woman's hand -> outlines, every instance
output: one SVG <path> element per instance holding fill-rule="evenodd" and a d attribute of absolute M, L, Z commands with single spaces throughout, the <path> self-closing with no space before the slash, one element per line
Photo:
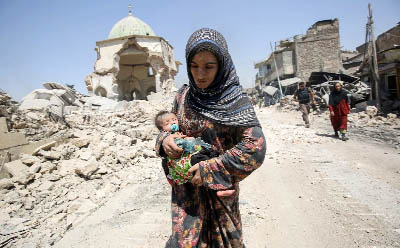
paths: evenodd
<path fill-rule="evenodd" d="M 202 180 L 199 167 L 199 163 L 196 164 L 188 170 L 188 173 L 193 175 L 193 178 L 191 179 L 191 183 L 196 186 L 200 186 L 203 184 L 203 180 Z M 235 190 L 231 189 L 227 189 L 229 190 L 218 190 L 216 193 L 218 197 L 223 197 L 221 198 L 233 196 L 232 195 L 235 193 Z"/>
<path fill-rule="evenodd" d="M 201 176 L 199 167 L 199 163 L 197 163 L 188 170 L 188 173 L 194 176 L 192 177 L 191 182 L 191 183 L 196 186 L 201 186 L 203 183 Z"/>
<path fill-rule="evenodd" d="M 184 138 L 187 136 L 185 135 L 179 134 L 175 133 L 177 134 L 172 134 L 165 138 L 162 144 L 164 151 L 166 155 L 172 158 L 179 158 L 181 155 L 183 151 L 183 149 L 179 147 L 175 144 L 174 139 L 179 138 Z"/>
<path fill-rule="evenodd" d="M 334 115 L 334 112 L 332 112 L 334 111 L 330 112 L 330 114 L 333 118 Z"/>

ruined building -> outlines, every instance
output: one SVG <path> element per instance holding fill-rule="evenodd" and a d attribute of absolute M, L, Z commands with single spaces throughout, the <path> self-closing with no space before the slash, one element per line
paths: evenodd
<path fill-rule="evenodd" d="M 377 57 L 379 80 L 379 86 L 383 100 L 400 101 L 400 23 L 385 32 L 377 36 L 376 43 Z M 363 44 L 356 48 L 363 56 L 364 60 L 359 69 L 357 76 L 359 76 L 363 81 L 370 82 L 371 72 L 371 61 L 369 57 L 368 44 Z M 398 103 L 396 108 L 400 110 L 400 103 Z"/>
<path fill-rule="evenodd" d="M 146 100 L 148 95 L 152 92 L 158 92 L 164 89 L 167 89 L 174 85 L 174 77 L 178 71 L 178 62 L 174 60 L 173 48 L 165 39 L 156 35 L 150 26 L 138 18 L 132 15 L 131 9 L 128 16 L 122 19 L 113 26 L 108 36 L 108 39 L 96 42 L 97 59 L 94 65 L 94 72 L 88 75 L 85 80 L 89 94 L 92 94 L 118 100 Z"/>
<path fill-rule="evenodd" d="M 255 68 L 259 70 L 256 76 L 256 85 L 268 85 L 272 82 L 277 80 L 277 72 L 279 73 L 279 77 L 283 82 L 283 86 L 288 86 L 303 81 L 307 82 L 312 72 L 319 71 L 337 73 L 343 70 L 341 59 L 339 29 L 339 23 L 338 19 L 318 21 L 308 29 L 306 35 L 296 35 L 291 39 L 283 40 L 276 46 L 274 54 L 270 54 L 266 59 L 255 64 Z M 294 80 L 284 81 L 284 79 L 297 78 Z M 275 61 L 277 68 L 275 68 Z"/>

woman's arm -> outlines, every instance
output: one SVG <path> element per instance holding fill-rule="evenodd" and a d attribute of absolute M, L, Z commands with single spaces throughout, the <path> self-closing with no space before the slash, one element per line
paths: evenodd
<path fill-rule="evenodd" d="M 175 134 L 172 134 L 169 132 L 164 131 L 160 131 L 156 139 L 155 147 L 155 151 L 158 156 L 163 157 L 169 156 L 173 158 L 175 158 L 179 157 L 183 150 L 176 145 L 174 141 L 174 139 L 178 138 L 179 137 L 183 138 L 187 136 L 183 135 Z M 175 114 L 177 110 L 178 98 L 181 94 L 181 92 L 178 92 L 178 93 L 175 97 L 173 104 L 173 106 L 171 112 Z"/>
<path fill-rule="evenodd" d="M 170 136 L 170 133 L 168 132 L 163 132 L 163 131 L 159 133 L 156 139 L 155 147 L 155 151 L 158 156 L 162 157 L 166 157 L 166 154 L 162 145 L 164 140 L 169 136 Z"/>
<path fill-rule="evenodd" d="M 204 186 L 216 190 L 223 190 L 231 188 L 233 183 L 242 180 L 252 173 L 256 169 L 261 166 L 264 160 L 266 151 L 266 142 L 261 127 L 252 127 L 243 130 L 242 138 L 238 144 L 220 156 L 206 161 L 199 162 L 198 166 L 200 173 L 201 179 L 200 183 Z M 196 175 L 196 171 L 195 169 L 191 171 Z"/>

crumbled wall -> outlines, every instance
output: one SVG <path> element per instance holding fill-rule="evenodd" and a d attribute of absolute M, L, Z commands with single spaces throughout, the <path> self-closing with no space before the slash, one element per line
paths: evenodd
<path fill-rule="evenodd" d="M 161 37 L 128 36 L 123 38 L 100 41 L 96 43 L 97 47 L 96 49 L 98 56 L 94 66 L 94 72 L 88 75 L 85 80 L 89 94 L 101 95 L 111 99 L 120 100 L 146 99 L 150 92 L 157 92 L 166 88 L 164 84 L 173 80 L 177 72 L 177 65 L 174 58 L 172 46 Z M 127 60 L 128 56 L 136 57 Z M 152 73 L 149 73 L 149 68 Z"/>
<path fill-rule="evenodd" d="M 398 25 L 383 33 L 377 37 L 376 42 L 377 50 L 378 52 L 386 50 L 394 47 L 394 44 L 400 45 L 400 25 Z"/>
<path fill-rule="evenodd" d="M 297 69 L 296 76 L 307 82 L 312 71 L 322 71 L 336 73 L 340 72 L 342 68 L 340 57 L 339 25 L 339 21 L 336 19 L 331 21 L 318 22 L 315 24 L 308 30 L 306 35 L 300 38 L 295 40 L 296 58 Z"/>

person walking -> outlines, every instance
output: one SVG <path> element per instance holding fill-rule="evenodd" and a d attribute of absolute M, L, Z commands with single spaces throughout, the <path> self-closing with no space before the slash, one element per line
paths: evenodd
<path fill-rule="evenodd" d="M 339 131 L 341 134 L 341 139 L 344 141 L 348 140 L 347 133 L 347 115 L 349 114 L 350 110 L 349 100 L 346 91 L 342 89 L 342 84 L 339 82 L 335 84 L 335 90 L 330 93 L 329 100 L 329 105 L 330 117 L 331 123 L 335 133 L 335 137 L 339 138 Z"/>
<path fill-rule="evenodd" d="M 211 146 L 214 151 L 218 152 L 218 156 L 199 162 L 191 167 L 189 171 L 193 176 L 190 182 L 182 184 L 173 184 L 171 200 L 172 234 L 164 247 L 170 248 L 185 247 L 240 248 L 244 247 L 241 218 L 239 208 L 239 182 L 243 180 L 263 164 L 266 151 L 266 142 L 262 129 L 250 100 L 242 89 L 224 37 L 217 31 L 207 28 L 203 28 L 193 33 L 188 40 L 186 47 L 186 57 L 189 85 L 183 85 L 176 95 L 172 111 L 178 118 L 179 128 L 184 135 L 195 137 L 200 137 Z M 163 167 L 167 166 L 165 157 L 179 158 L 183 150 L 177 146 L 174 141 L 180 134 L 174 133 L 160 132 L 157 138 L 155 150 L 159 156 L 163 157 Z M 222 193 L 227 190 L 234 190 L 232 195 L 219 196 L 218 192 Z"/>
<path fill-rule="evenodd" d="M 303 121 L 305 122 L 305 127 L 308 128 L 310 127 L 309 115 L 311 107 L 311 99 L 313 104 L 316 104 L 315 97 L 313 92 L 309 87 L 305 87 L 305 83 L 300 81 L 298 90 L 294 92 L 294 98 L 298 103 L 299 101 L 299 107 L 300 111 L 302 114 Z"/>

